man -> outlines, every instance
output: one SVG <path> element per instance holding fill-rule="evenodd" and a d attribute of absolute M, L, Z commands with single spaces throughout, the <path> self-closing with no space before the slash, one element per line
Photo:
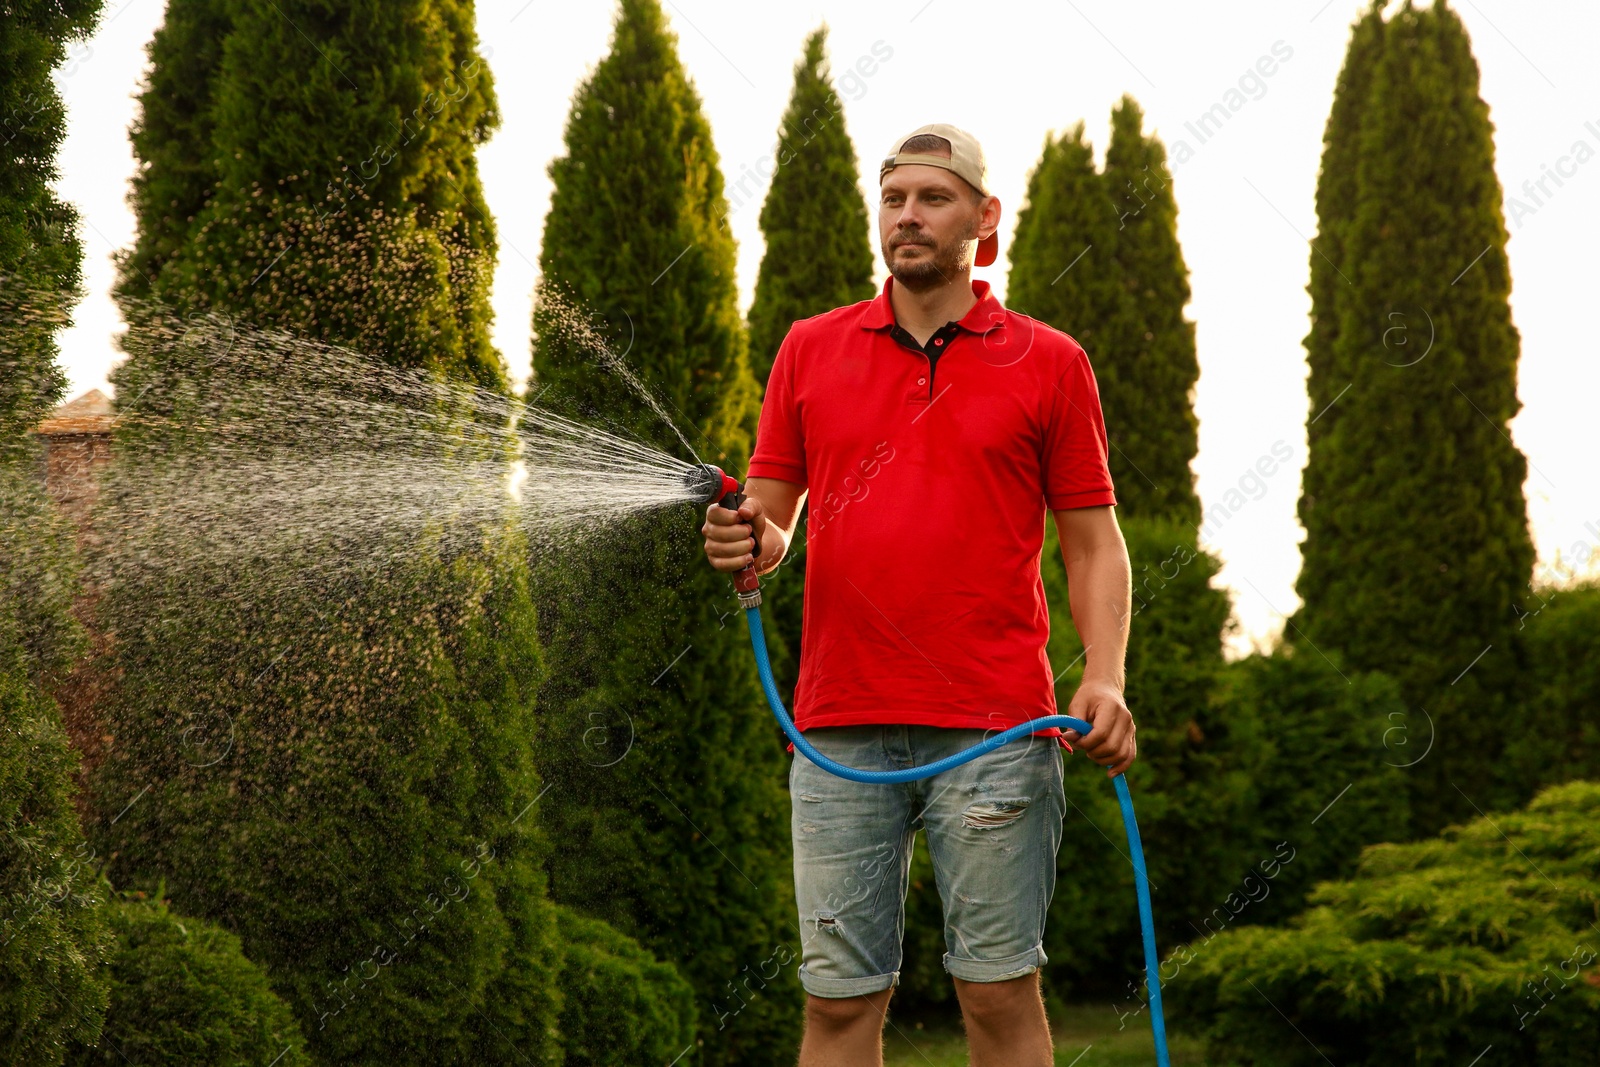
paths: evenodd
<path fill-rule="evenodd" d="M 883 770 L 928 764 L 1006 728 L 1056 711 L 1046 646 L 1048 622 L 1040 572 L 1045 510 L 1053 512 L 1069 577 L 1072 617 L 1086 647 L 1084 676 L 1067 712 L 1094 725 L 1082 747 L 1113 776 L 1135 759 L 1134 724 L 1122 696 L 1131 578 L 1106 459 L 1107 441 L 1094 379 L 1084 351 L 1064 333 L 1004 308 L 970 271 L 995 259 L 1001 204 L 988 190 L 981 149 L 970 133 L 934 124 L 897 141 L 880 168 L 879 236 L 890 276 L 878 298 L 795 323 L 775 357 L 748 475 L 747 501 L 737 512 L 712 505 L 703 528 L 706 555 L 717 570 L 775 569 L 787 551 L 801 503 L 810 493 L 804 618 L 795 723 L 825 755 L 856 768 Z M 796 755 L 790 773 L 796 890 L 804 945 L 799 975 L 808 997 L 800 1067 L 880 1065 L 886 1006 L 899 977 L 908 865 L 915 831 L 924 828 L 943 904 L 947 952 L 975 1067 L 1046 1067 L 1054 1062 L 1037 974 L 1064 810 L 1061 748 L 1081 738 L 1051 728 L 923 781 L 895 785 L 850 783 Z"/>

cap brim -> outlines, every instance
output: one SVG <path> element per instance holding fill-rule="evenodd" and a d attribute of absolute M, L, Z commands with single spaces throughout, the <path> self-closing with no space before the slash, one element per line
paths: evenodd
<path fill-rule="evenodd" d="M 998 232 L 980 240 L 975 255 L 975 266 L 987 266 L 993 264 L 997 258 L 998 246 Z"/>

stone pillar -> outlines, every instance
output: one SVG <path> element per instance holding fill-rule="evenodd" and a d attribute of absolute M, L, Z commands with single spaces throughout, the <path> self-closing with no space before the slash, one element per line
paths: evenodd
<path fill-rule="evenodd" d="M 44 444 L 45 485 L 48 493 L 61 513 L 72 521 L 77 531 L 79 547 L 83 550 L 90 535 L 89 518 L 97 495 L 99 469 L 109 462 L 112 426 L 114 419 L 111 400 L 95 388 L 57 408 L 34 429 Z"/>
<path fill-rule="evenodd" d="M 98 493 L 99 478 L 111 455 L 111 437 L 114 418 L 111 400 L 98 390 L 91 390 L 56 409 L 34 429 L 44 446 L 43 473 L 47 493 L 62 515 L 73 523 L 78 554 L 87 565 L 99 547 L 92 525 L 92 513 Z M 81 756 L 78 803 L 83 812 L 88 800 L 83 787 L 105 744 L 99 713 L 107 683 L 93 661 L 106 651 L 107 641 L 94 624 L 94 609 L 99 594 L 87 577 L 74 607 L 74 613 L 91 639 L 88 653 L 50 694 L 56 699 L 68 737 Z"/>

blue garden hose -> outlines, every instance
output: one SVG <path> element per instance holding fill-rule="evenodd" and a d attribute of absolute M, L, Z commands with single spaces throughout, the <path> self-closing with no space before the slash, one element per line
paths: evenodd
<path fill-rule="evenodd" d="M 848 780 L 867 783 L 898 783 L 926 778 L 965 763 L 1018 738 L 1051 726 L 1069 728 L 1085 736 L 1093 729 L 1090 723 L 1069 715 L 1049 715 L 1014 726 L 960 752 L 926 765 L 893 771 L 866 771 L 844 766 L 818 752 L 793 723 L 784 706 L 773 677 L 758 603 L 746 605 L 744 612 L 762 686 L 773 715 L 796 749 L 824 770 Z M 1134 870 L 1155 1050 L 1159 1067 L 1169 1067 L 1169 1062 L 1159 984 L 1159 962 L 1156 948 L 1146 865 L 1129 789 L 1122 773 L 1113 777 Z"/>

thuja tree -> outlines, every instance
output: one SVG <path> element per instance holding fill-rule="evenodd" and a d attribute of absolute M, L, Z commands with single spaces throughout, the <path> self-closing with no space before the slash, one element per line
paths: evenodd
<path fill-rule="evenodd" d="M 117 290 L 122 294 L 146 296 L 171 257 L 181 249 L 197 217 L 201 215 L 221 174 L 214 137 L 214 86 L 231 24 L 230 5 L 220 0 L 170 0 L 163 21 L 148 46 L 150 64 L 147 81 L 139 97 L 139 110 L 129 135 L 142 166 L 133 173 L 130 201 L 137 223 L 135 244 L 121 259 Z"/>
<path fill-rule="evenodd" d="M 72 796 L 77 759 L 66 738 L 57 707 L 44 693 L 37 667 L 24 652 L 14 612 L 7 610 L 0 619 L 0 1036 L 0 1058 L 12 1063 L 59 1064 L 69 1043 L 98 1041 L 108 993 L 101 966 L 111 946 L 102 913 L 104 897 L 95 877 L 96 859 L 84 842 Z M 8 553 L 17 545 L 8 514 L 5 546 Z"/>
<path fill-rule="evenodd" d="M 1133 567 L 1126 698 L 1140 726 L 1141 758 L 1129 774 L 1140 797 L 1140 821 L 1157 862 L 1171 867 L 1151 874 L 1168 939 L 1186 930 L 1186 921 L 1222 895 L 1247 861 L 1239 839 L 1223 829 L 1244 803 L 1242 788 L 1258 750 L 1251 722 L 1214 706 L 1211 693 L 1222 665 L 1222 638 L 1230 616 L 1228 598 L 1210 584 L 1220 563 L 1197 545 L 1198 504 L 1187 469 L 1196 449 L 1191 393 L 1196 371 L 1192 326 L 1181 315 L 1188 292 L 1185 267 L 1177 245 L 1171 185 L 1160 143 L 1142 134 L 1138 106 L 1126 98 L 1113 114 L 1113 137 L 1105 173 L 1098 173 L 1081 125 L 1048 143 L 1032 176 L 1013 247 L 1008 293 L 1014 306 L 1077 338 L 1092 362 L 1105 415 L 1119 516 Z M 1122 976 L 1136 974 L 1137 929 L 1126 862 L 1118 851 L 1121 831 L 1114 798 L 1100 776 L 1071 760 L 1069 764 L 1067 832 L 1058 879 L 1056 930 L 1070 930 L 1075 909 L 1089 907 L 1108 920 L 1089 937 L 1062 935 L 1048 970 L 1054 979 L 1120 989 Z M 1050 659 L 1058 668 L 1057 703 L 1065 708 L 1082 676 L 1083 648 L 1071 618 L 1067 577 L 1054 524 L 1049 522 L 1041 566 L 1051 614 Z"/>
<path fill-rule="evenodd" d="M 553 787 L 543 804 L 552 839 L 551 886 L 555 898 L 614 924 L 678 966 L 694 987 L 704 1063 L 780 1064 L 792 1058 L 802 999 L 792 977 L 762 966 L 785 951 L 796 956 L 783 744 L 756 687 L 746 639 L 727 578 L 708 569 L 701 552 L 700 511 L 683 505 L 654 522 L 637 517 L 585 534 L 589 549 L 552 556 L 543 574 L 551 590 L 547 647 L 551 666 L 542 704 L 551 720 L 544 765 Z M 609 52 L 576 94 L 566 127 L 566 154 L 550 165 L 554 190 L 540 259 L 545 285 L 536 301 L 534 366 L 541 404 L 558 404 L 682 455 L 686 449 L 622 377 L 604 366 L 622 360 L 706 461 L 739 472 L 748 457 L 757 404 L 736 302 L 734 244 L 725 224 L 727 208 L 711 133 L 655 0 L 624 0 Z M 605 329 L 616 342 L 613 356 L 596 350 L 578 326 Z"/>
<path fill-rule="evenodd" d="M 1222 661 L 1221 640 L 1229 621 L 1228 597 L 1210 586 L 1219 566 L 1214 557 L 1195 548 L 1193 526 L 1178 521 L 1130 518 L 1122 524 L 1133 570 L 1125 698 L 1139 726 L 1139 758 L 1128 772 L 1146 845 L 1160 937 L 1165 944 L 1186 937 L 1189 923 L 1223 897 L 1252 860 L 1235 827 L 1249 822 L 1247 785 L 1261 754 L 1254 718 L 1212 699 Z M 1068 757 L 1064 785 L 1069 801 L 1048 945 L 1050 977 L 1124 993 L 1123 982 L 1138 975 L 1138 930 L 1131 871 L 1115 796 L 1103 773 L 1080 758 Z M 1052 535 L 1042 565 L 1056 590 L 1047 589 L 1051 622 L 1050 660 L 1058 672 L 1057 706 L 1066 707 L 1082 678 L 1085 654 L 1072 621 L 1061 554 Z M 1073 919 L 1086 909 L 1104 917 L 1104 925 L 1088 934 Z"/>
<path fill-rule="evenodd" d="M 442 0 L 344 6 L 261 1 L 230 4 L 220 60 L 177 117 L 159 114 L 169 74 L 155 70 L 135 143 L 143 159 L 144 276 L 161 307 L 129 299 L 128 361 L 117 371 L 117 458 L 104 495 L 111 522 L 100 617 L 111 639 L 107 758 L 95 781 L 95 836 L 122 887 L 164 882 L 176 907 L 229 928 L 291 1006 L 316 1058 L 345 1063 L 545 1060 L 558 1054 L 558 954 L 533 803 L 543 787 L 532 763 L 540 656 L 522 549 L 495 508 L 431 497 L 425 524 L 387 524 L 379 512 L 362 528 L 318 501 L 340 500 L 338 477 L 408 462 L 421 482 L 467 466 L 504 464 L 505 373 L 487 340 L 486 288 L 495 249 L 471 158 L 496 117 L 488 69 L 476 52 L 471 4 Z M 189 61 L 177 43 L 215 12 L 178 4 L 162 56 Z M 189 173 L 195 160 L 212 160 L 214 175 Z"/>
<path fill-rule="evenodd" d="M 765 249 L 748 318 L 752 370 L 764 383 L 777 351 L 792 322 L 873 297 L 873 256 L 868 215 L 859 187 L 857 161 L 825 57 L 826 30 L 820 28 L 809 36 L 797 67 L 790 102 L 780 124 L 771 183 L 760 219 Z M 797 674 L 804 577 L 805 538 L 801 522 L 780 572 L 769 582 L 768 613 L 779 656 L 773 666 L 782 692 L 790 694 Z"/>
<path fill-rule="evenodd" d="M 1348 258 L 1344 251 L 1343 228 L 1353 216 L 1361 118 L 1366 110 L 1374 66 L 1381 51 L 1384 29 L 1380 4 L 1375 4 L 1354 25 L 1323 136 L 1323 150 L 1316 194 L 1318 233 L 1311 243 L 1309 292 L 1311 296 L 1312 328 L 1304 339 L 1309 372 L 1307 380 L 1311 414 L 1306 428 L 1311 457 L 1303 473 L 1299 513 L 1302 524 L 1314 523 L 1311 513 L 1330 473 L 1321 444 L 1349 407 L 1334 402 L 1350 382 L 1334 364 L 1335 341 L 1339 331 L 1337 308 L 1341 288 L 1350 282 L 1337 266 Z"/>
<path fill-rule="evenodd" d="M 1143 135 L 1141 111 L 1131 98 L 1125 98 L 1114 111 L 1105 171 L 1097 174 L 1082 123 L 1061 137 L 1048 140 L 1029 181 L 1027 202 L 1019 213 L 1008 281 L 1008 300 L 1015 308 L 1072 335 L 1091 357 L 1106 423 L 1110 466 L 1122 516 L 1199 525 L 1200 509 L 1189 466 L 1197 450 L 1197 423 L 1191 401 L 1198 374 L 1193 325 L 1182 314 L 1189 297 L 1186 267 L 1178 244 L 1172 183 L 1160 141 Z"/>
<path fill-rule="evenodd" d="M 669 1063 L 694 1043 L 694 991 L 672 964 L 662 962 L 608 924 L 559 905 L 556 914 L 563 946 L 562 975 L 563 1005 L 561 1019 L 565 1067 L 630 1067 L 642 1063 Z"/>
<path fill-rule="evenodd" d="M 99 14 L 99 0 L 11 6 L 0 23 L 0 136 L 6 147 L 0 158 L 0 1059 L 14 1063 L 59 1064 L 69 1042 L 96 1040 L 107 1000 L 107 985 L 100 968 L 110 946 L 93 856 L 84 843 L 72 797 L 76 761 L 50 693 L 82 646 L 70 609 L 75 586 L 71 533 L 51 510 L 38 478 L 39 451 L 30 430 L 60 398 L 66 383 L 56 361 L 55 335 L 79 294 L 81 251 L 74 212 L 50 191 L 56 152 L 65 131 L 64 108 L 51 74 L 66 58 L 69 44 L 85 36 Z"/>
<path fill-rule="evenodd" d="M 1103 174 L 1117 227 L 1112 243 L 1113 278 L 1123 289 L 1099 334 L 1096 369 L 1106 411 L 1107 431 L 1114 445 L 1110 460 L 1119 500 L 1129 514 L 1198 524 L 1201 514 L 1190 465 L 1198 449 L 1193 393 L 1199 375 L 1194 324 L 1183 315 L 1190 296 L 1188 273 L 1177 236 L 1174 188 L 1161 141 L 1142 132 L 1142 109 L 1126 95 L 1112 111 L 1112 125 Z"/>
<path fill-rule="evenodd" d="M 504 389 L 504 370 L 488 339 L 488 293 L 496 244 L 473 154 L 499 123 L 488 63 L 477 51 L 472 3 L 461 0 L 410 0 L 401 4 L 357 4 L 328 15 L 318 3 L 202 2 L 176 4 L 152 45 L 153 69 L 134 134 L 135 148 L 149 164 L 135 187 L 134 204 L 144 230 L 124 268 L 124 290 L 153 293 L 181 307 L 226 308 L 231 316 L 367 348 L 404 365 L 457 364 L 481 384 Z"/>
<path fill-rule="evenodd" d="M 1198 524 L 1201 513 L 1189 466 L 1197 450 L 1197 421 L 1191 399 L 1198 374 L 1193 325 L 1182 314 L 1189 298 L 1187 271 L 1177 239 L 1175 198 L 1162 144 L 1142 131 L 1142 111 L 1126 96 L 1112 112 L 1112 133 L 1103 173 L 1096 171 L 1082 124 L 1047 143 L 1029 182 L 1027 202 L 1019 213 L 1008 279 L 1008 304 L 1072 335 L 1091 355 L 1111 444 L 1109 462 L 1122 513 L 1137 517 L 1170 519 Z"/>
<path fill-rule="evenodd" d="M 1527 462 L 1506 431 L 1520 405 L 1515 391 L 1519 341 L 1508 307 L 1510 278 L 1491 130 L 1468 40 L 1458 17 L 1442 4 L 1420 11 L 1406 4 L 1379 31 L 1359 23 L 1348 68 L 1370 64 L 1352 153 L 1338 155 L 1346 172 L 1336 180 L 1355 187 L 1327 203 L 1321 230 L 1336 235 L 1338 284 L 1323 279 L 1310 342 L 1315 397 L 1328 396 L 1339 416 L 1313 436 L 1301 516 L 1307 532 L 1292 639 L 1343 651 L 1357 669 L 1381 669 L 1399 678 L 1408 713 L 1405 725 L 1420 751 L 1431 740 L 1430 754 L 1409 770 L 1417 829 L 1424 832 L 1517 795 L 1517 783 L 1500 781 L 1495 724 L 1510 715 L 1524 648 L 1518 618 L 1534 560 L 1522 491 Z M 1337 323 L 1330 345 L 1317 337 L 1326 322 Z"/>
<path fill-rule="evenodd" d="M 1396 680 L 1379 672 L 1358 672 L 1314 651 L 1282 644 L 1268 653 L 1247 656 L 1226 665 L 1210 704 L 1231 730 L 1250 732 L 1243 746 L 1251 749 L 1242 818 L 1233 828 L 1233 839 L 1248 849 L 1226 893 L 1207 901 L 1204 908 L 1185 917 L 1193 925 L 1176 931 L 1174 945 L 1236 925 L 1280 922 L 1303 909 L 1306 897 L 1317 882 L 1350 875 L 1364 845 L 1405 839 L 1409 826 L 1404 764 L 1415 755 L 1401 732 L 1387 729 L 1404 718 Z"/>
<path fill-rule="evenodd" d="M 1090 353 L 1098 379 L 1104 377 L 1103 362 L 1117 357 L 1104 346 L 1105 331 L 1125 291 L 1115 274 L 1117 222 L 1081 121 L 1064 134 L 1046 139 L 1040 158 L 1030 175 L 1025 204 L 1021 207 L 1009 253 L 1010 267 L 1007 283 L 1007 305 L 1070 334 Z M 1120 491 L 1122 481 L 1113 467 L 1113 475 Z M 1105 384 L 1101 384 L 1103 406 L 1107 401 Z"/>
<path fill-rule="evenodd" d="M 868 215 L 859 187 L 858 162 L 826 61 L 826 29 L 817 29 L 807 38 L 802 58 L 796 66 L 790 100 L 779 127 L 771 185 L 759 219 L 765 248 L 749 315 L 752 370 L 764 383 L 780 344 L 794 321 L 873 297 L 873 257 Z"/>

